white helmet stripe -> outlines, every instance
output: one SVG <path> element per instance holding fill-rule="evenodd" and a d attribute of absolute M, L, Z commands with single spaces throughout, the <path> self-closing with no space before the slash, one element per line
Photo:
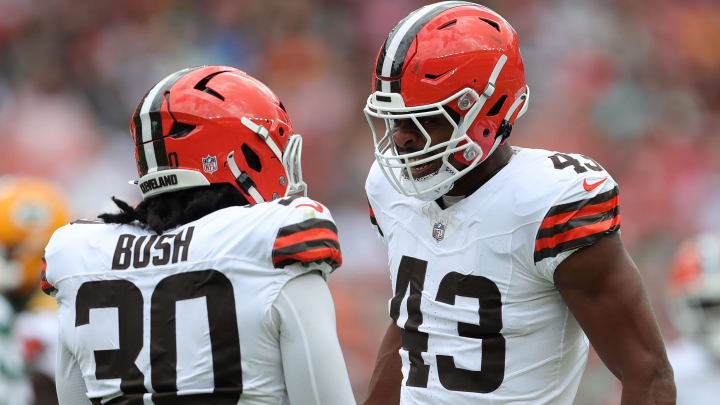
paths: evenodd
<path fill-rule="evenodd" d="M 142 104 L 136 113 L 139 123 L 140 128 L 137 132 L 141 134 L 141 139 L 142 145 L 136 146 L 142 149 L 146 165 L 148 173 L 167 168 L 168 162 L 163 137 L 162 120 L 159 113 L 158 113 L 164 101 L 164 93 L 168 90 L 183 76 L 200 67 L 194 67 L 181 70 L 167 76 L 152 88 L 143 99 Z M 155 117 L 150 116 L 155 113 Z M 155 119 L 155 125 L 152 124 Z"/>
<path fill-rule="evenodd" d="M 400 44 L 411 27 L 420 19 L 427 14 L 433 11 L 439 4 L 434 5 L 429 5 L 421 8 L 411 15 L 397 30 L 391 41 L 388 45 L 383 63 L 381 73 L 383 77 L 391 77 L 391 68 Z"/>
<path fill-rule="evenodd" d="M 150 90 L 144 100 L 143 104 L 140 109 L 140 117 L 142 125 L 142 140 L 149 173 L 157 171 L 158 167 L 153 144 L 152 139 L 151 120 L 149 116 L 149 110 L 159 90 L 163 88 L 165 84 L 173 78 L 176 74 L 173 74 L 166 77 Z"/>

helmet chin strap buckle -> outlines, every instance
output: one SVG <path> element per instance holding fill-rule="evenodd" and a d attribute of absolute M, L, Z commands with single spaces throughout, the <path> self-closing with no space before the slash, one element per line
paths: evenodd
<path fill-rule="evenodd" d="M 253 198 L 255 203 L 261 203 L 265 201 L 261 194 L 257 190 L 254 182 L 247 173 L 241 171 L 238 166 L 234 158 L 234 150 L 227 155 L 227 159 L 228 165 L 237 183 L 249 196 Z"/>
<path fill-rule="evenodd" d="M 493 95 L 495 90 L 495 86 L 493 82 L 489 82 L 483 91 L 483 93 L 482 94 L 488 99 Z"/>

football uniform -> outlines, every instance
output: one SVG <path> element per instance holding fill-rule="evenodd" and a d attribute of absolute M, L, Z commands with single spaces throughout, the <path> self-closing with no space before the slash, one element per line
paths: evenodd
<path fill-rule="evenodd" d="M 15 312 L 11 305 L 1 293 L 0 295 L 0 405 L 28 405 L 33 403 L 33 394 L 31 384 L 28 378 L 26 368 L 19 343 L 14 334 L 14 328 Z"/>
<path fill-rule="evenodd" d="M 60 228 L 52 237 L 45 251 L 46 267 L 43 277 L 43 289 L 56 297 L 58 305 L 62 359 L 58 365 L 62 369 L 78 365 L 92 403 L 155 404 L 211 403 L 216 404 L 288 404 L 279 343 L 280 328 L 272 307 L 283 287 L 291 280 L 310 271 L 320 270 L 325 277 L 342 262 L 335 224 L 327 208 L 310 199 L 292 197 L 266 203 L 222 209 L 159 235 L 135 226 L 81 221 Z"/>
<path fill-rule="evenodd" d="M 387 246 L 394 297 L 389 302 L 390 315 L 402 332 L 402 371 L 401 404 L 538 404 L 571 405 L 587 359 L 588 340 L 553 284 L 554 269 L 573 252 L 620 228 L 617 184 L 603 168 L 586 156 L 514 147 L 514 155 L 508 164 L 472 194 L 444 210 L 434 201 L 427 202 L 404 196 L 394 190 L 376 163 L 371 168 L 366 184 L 371 220 Z"/>

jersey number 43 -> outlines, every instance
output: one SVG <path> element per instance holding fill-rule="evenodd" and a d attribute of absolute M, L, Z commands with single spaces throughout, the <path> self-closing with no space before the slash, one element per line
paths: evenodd
<path fill-rule="evenodd" d="M 458 336 L 482 340 L 482 358 L 480 371 L 469 370 L 456 367 L 453 356 L 436 354 L 438 379 L 447 390 L 468 392 L 487 393 L 494 391 L 500 386 L 504 378 L 505 360 L 505 338 L 500 332 L 502 328 L 502 315 L 501 294 L 496 284 L 486 277 L 449 272 L 441 280 L 435 300 L 451 305 L 455 305 L 456 296 L 478 298 L 479 325 L 457 322 Z M 424 363 L 420 353 L 428 351 L 428 334 L 419 331 L 419 326 L 424 322 L 420 306 L 428 262 L 414 257 L 403 256 L 399 265 L 394 296 L 391 301 L 390 316 L 397 322 L 402 301 L 410 287 L 410 292 L 407 299 L 407 309 L 408 317 L 401 331 L 403 348 L 408 351 L 410 367 L 406 385 L 427 388 L 430 366 Z"/>

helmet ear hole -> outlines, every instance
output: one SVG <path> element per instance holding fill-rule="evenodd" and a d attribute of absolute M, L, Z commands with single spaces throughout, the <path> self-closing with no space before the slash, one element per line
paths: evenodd
<path fill-rule="evenodd" d="M 247 144 L 243 144 L 241 148 L 244 157 L 248 165 L 248 167 L 257 172 L 259 172 L 262 170 L 262 166 L 260 160 L 258 156 Z"/>
<path fill-rule="evenodd" d="M 186 136 L 190 134 L 194 130 L 196 126 L 189 124 L 182 123 L 177 121 L 174 121 L 171 127 L 168 135 L 173 138 L 181 138 Z"/>
<path fill-rule="evenodd" d="M 490 110 L 487 112 L 486 116 L 493 116 L 497 115 L 504 104 L 507 98 L 507 95 L 502 95 L 504 96 L 500 97 Z"/>

